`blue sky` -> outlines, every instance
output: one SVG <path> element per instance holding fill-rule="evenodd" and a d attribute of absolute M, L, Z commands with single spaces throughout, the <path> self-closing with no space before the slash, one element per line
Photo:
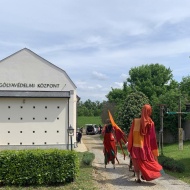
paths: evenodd
<path fill-rule="evenodd" d="M 101 101 L 106 100 L 106 95 L 113 88 L 121 88 L 128 75 L 129 70 L 133 67 L 137 67 L 146 64 L 157 63 L 162 64 L 167 68 L 171 69 L 175 80 L 179 82 L 190 73 L 190 0 L 184 0 L 182 1 L 176 0 L 77 0 L 0 0 L 0 60 L 26 47 L 62 69 L 65 70 L 77 87 L 77 93 L 83 102 L 89 99 L 93 101 Z"/>

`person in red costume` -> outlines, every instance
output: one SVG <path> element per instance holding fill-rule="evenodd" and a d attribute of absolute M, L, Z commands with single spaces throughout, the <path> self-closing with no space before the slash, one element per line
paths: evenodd
<path fill-rule="evenodd" d="M 105 169 L 106 167 L 106 166 L 110 161 L 113 165 L 114 170 L 115 168 L 115 161 L 117 154 L 117 149 L 116 145 L 115 132 L 114 128 L 111 123 L 109 119 L 108 118 L 107 123 L 104 127 L 102 131 L 102 134 L 104 138 L 103 142 L 104 146 L 103 153 L 104 151 L 104 157 Z"/>
<path fill-rule="evenodd" d="M 150 105 L 149 104 L 145 104 L 142 109 L 141 114 L 141 118 L 135 118 L 132 123 L 129 134 L 128 139 L 128 145 L 127 147 L 133 162 L 134 169 L 137 177 L 136 182 L 139 183 L 141 182 L 141 179 L 148 181 L 150 181 L 160 177 L 163 172 L 164 174 L 162 166 L 158 163 L 158 159 L 157 158 L 159 155 L 156 138 L 155 130 L 155 126 L 153 120 L 151 119 L 152 109 Z"/>

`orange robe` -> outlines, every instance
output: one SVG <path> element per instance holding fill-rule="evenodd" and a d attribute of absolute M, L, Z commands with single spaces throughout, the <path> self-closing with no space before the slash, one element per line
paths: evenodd
<path fill-rule="evenodd" d="M 115 122 L 112 116 L 110 111 L 108 109 L 108 113 L 110 120 L 115 132 L 115 137 L 117 142 L 120 146 L 121 149 L 124 156 L 124 160 L 125 159 L 125 155 L 126 156 L 122 146 L 122 141 L 125 145 L 127 142 L 127 138 L 125 134 Z M 117 159 L 118 163 L 119 163 L 119 162 Z"/>
<path fill-rule="evenodd" d="M 159 156 L 158 149 L 156 139 L 154 123 L 152 123 L 148 128 L 147 126 L 147 131 L 146 135 L 141 135 L 140 128 L 140 118 L 136 119 L 135 118 L 130 129 L 130 132 L 128 138 L 128 150 L 134 163 L 134 167 L 136 167 L 141 171 L 142 175 L 146 181 L 154 180 L 155 179 L 161 176 L 161 172 L 163 171 L 162 166 L 156 161 L 157 159 L 158 154 Z"/>

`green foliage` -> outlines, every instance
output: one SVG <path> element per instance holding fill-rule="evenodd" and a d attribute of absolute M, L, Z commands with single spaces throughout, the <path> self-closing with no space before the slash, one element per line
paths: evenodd
<path fill-rule="evenodd" d="M 94 102 L 92 102 L 92 101 L 88 99 L 88 100 L 83 103 L 82 101 L 79 101 L 77 107 L 77 112 L 78 116 L 99 116 L 101 112 L 102 105 L 103 104 L 98 101 Z"/>
<path fill-rule="evenodd" d="M 168 170 L 170 171 L 177 172 L 181 173 L 185 171 L 185 166 L 182 162 L 175 160 L 172 158 L 171 158 L 164 156 L 159 156 L 158 158 L 159 162 L 163 167 L 163 168 Z"/>
<path fill-rule="evenodd" d="M 144 104 L 148 104 L 149 102 L 148 98 L 141 92 L 134 92 L 129 95 L 128 96 L 120 107 L 118 112 L 117 115 L 118 120 L 118 124 L 124 131 L 128 132 L 134 118 L 136 118 L 140 117 L 141 111 L 142 108 Z"/>
<path fill-rule="evenodd" d="M 1 184 L 6 185 L 17 185 L 21 186 L 32 185 L 51 184 L 67 183 L 73 181 L 76 177 L 78 173 L 79 169 L 79 160 L 76 152 L 72 151 L 53 149 L 46 150 L 42 150 L 38 149 L 39 150 L 23 150 L 1 151 L 0 156 L 0 180 Z"/>
<path fill-rule="evenodd" d="M 82 163 L 85 165 L 92 165 L 92 163 L 95 158 L 95 157 L 94 153 L 92 153 L 87 151 L 85 152 L 84 153 L 82 159 Z"/>
<path fill-rule="evenodd" d="M 120 101 L 126 98 L 126 92 L 122 89 L 116 89 L 118 88 L 114 89 L 112 87 L 112 91 L 111 91 L 105 96 L 107 97 L 109 102 L 117 104 L 119 104 L 122 102 Z"/>
<path fill-rule="evenodd" d="M 190 76 L 188 75 L 187 77 L 183 77 L 181 82 L 180 83 L 180 89 L 183 95 L 184 94 L 188 94 L 189 98 L 190 98 Z M 190 99 L 188 99 L 189 103 L 190 101 Z"/>
<path fill-rule="evenodd" d="M 157 63 L 157 64 L 142 65 L 142 66 L 131 68 L 129 72 L 130 77 L 127 80 L 127 81 L 130 85 L 132 89 L 135 89 L 142 92 L 151 100 L 152 96 L 154 96 L 159 97 L 159 96 L 167 91 L 167 87 L 166 85 L 172 78 L 173 77 L 172 72 L 169 67 L 168 69 L 163 65 Z"/>

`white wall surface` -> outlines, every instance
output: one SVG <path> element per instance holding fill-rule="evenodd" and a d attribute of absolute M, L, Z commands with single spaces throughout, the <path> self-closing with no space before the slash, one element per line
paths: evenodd
<path fill-rule="evenodd" d="M 34 53 L 27 49 L 23 49 L 23 50 L 5 59 L 0 62 L 0 90 L 14 90 L 45 91 L 65 91 L 76 90 L 76 87 L 65 71 L 64 71 L 45 60 Z M 16 85 L 16 87 L 12 87 L 10 84 Z"/>
<path fill-rule="evenodd" d="M 0 91 L 34 91 L 64 91 L 71 92 L 70 98 L 25 98 L 11 97 L 13 98 L 0 97 L 0 147 L 4 146 L 6 150 L 6 146 L 33 146 L 64 145 L 65 148 L 70 143 L 67 130 L 69 125 L 72 125 L 76 132 L 76 106 L 77 102 L 76 87 L 75 85 L 65 71 L 57 67 L 49 62 L 28 49 L 25 48 L 12 55 L 0 61 Z M 76 134 L 74 134 L 73 141 L 74 143 L 76 140 Z"/>
<path fill-rule="evenodd" d="M 19 98 L 9 98 L 5 99 L 0 99 L 1 110 L 0 119 L 0 145 L 30 145 L 61 144 L 65 144 L 67 140 L 68 116 L 68 104 L 66 99 L 60 98 L 53 99 L 45 98 L 38 99 L 36 98 L 29 98 L 25 99 Z"/>

